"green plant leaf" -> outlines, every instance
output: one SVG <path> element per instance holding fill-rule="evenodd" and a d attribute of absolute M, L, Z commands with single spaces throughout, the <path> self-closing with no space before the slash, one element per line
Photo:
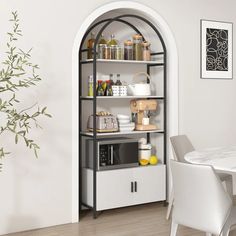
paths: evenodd
<path fill-rule="evenodd" d="M 52 115 L 45 113 L 44 115 L 49 117 L 52 118 Z"/>
<path fill-rule="evenodd" d="M 35 104 L 32 106 L 19 111 L 17 107 L 24 107 L 24 103 L 18 98 L 17 93 L 22 90 L 37 85 L 41 78 L 36 72 L 39 67 L 38 65 L 31 62 L 31 58 L 32 48 L 24 51 L 17 46 L 17 42 L 20 36 L 22 36 L 22 32 L 20 28 L 20 24 L 17 11 L 14 12 L 12 12 L 12 16 L 10 20 L 12 23 L 12 30 L 7 33 L 8 38 L 7 45 L 7 49 L 5 54 L 5 58 L 2 63 L 2 68 L 0 68 L 0 113 L 5 115 L 6 119 L 4 124 L 0 126 L 0 135 L 6 132 L 14 136 L 15 143 L 19 144 L 19 139 L 23 139 L 27 148 L 34 149 L 34 154 L 37 158 L 38 156 L 37 152 L 40 147 L 34 141 L 30 136 L 30 132 L 33 126 L 39 128 L 41 127 L 37 119 L 43 115 L 51 118 L 51 115 L 46 113 L 46 107 L 35 109 Z M 4 151 L 4 148 L 0 148 L 0 159 L 10 152 Z M 10 94 L 10 99 L 4 99 L 5 97 L 9 97 Z M 1 96 L 5 94 L 8 96 Z"/>
<path fill-rule="evenodd" d="M 15 142 L 17 145 L 18 141 L 18 134 L 16 134 L 15 137 Z"/>

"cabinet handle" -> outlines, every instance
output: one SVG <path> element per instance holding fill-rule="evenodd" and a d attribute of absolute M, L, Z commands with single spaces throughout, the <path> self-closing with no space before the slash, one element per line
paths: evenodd
<path fill-rule="evenodd" d="M 135 180 L 134 184 L 135 182 L 134 187 L 134 191 L 137 192 L 137 182 Z"/>
<path fill-rule="evenodd" d="M 131 183 L 131 190 L 132 194 L 134 191 L 133 186 L 134 188 L 134 183 L 132 181 Z"/>
<path fill-rule="evenodd" d="M 110 157 L 110 161 L 111 165 L 115 164 L 112 162 L 114 162 L 113 157 L 114 159 L 113 154 L 113 145 L 111 145 L 111 147 L 110 152 L 111 150 Z"/>

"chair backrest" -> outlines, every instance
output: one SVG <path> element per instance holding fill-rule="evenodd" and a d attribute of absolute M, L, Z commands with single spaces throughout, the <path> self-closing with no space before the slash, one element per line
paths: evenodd
<path fill-rule="evenodd" d="M 173 179 L 174 199 L 174 206 L 172 218 L 176 223 L 180 224 L 206 232 L 219 235 L 229 214 L 232 207 L 232 201 L 228 193 L 225 191 L 219 178 L 215 173 L 211 166 L 189 164 L 171 160 L 171 167 Z"/>
<path fill-rule="evenodd" d="M 170 137 L 170 139 L 174 153 L 175 157 L 176 160 L 182 162 L 186 162 L 184 158 L 185 154 L 189 152 L 194 151 L 195 149 L 190 141 L 186 135 L 177 135 L 179 136 L 174 136 Z"/>

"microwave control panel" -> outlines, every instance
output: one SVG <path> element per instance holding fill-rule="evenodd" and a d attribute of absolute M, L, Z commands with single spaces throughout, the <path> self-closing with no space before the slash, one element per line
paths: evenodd
<path fill-rule="evenodd" d="M 112 164 L 110 162 L 109 152 L 108 148 L 109 150 L 109 145 L 101 145 L 99 148 L 99 152 L 100 166 L 104 166 Z"/>

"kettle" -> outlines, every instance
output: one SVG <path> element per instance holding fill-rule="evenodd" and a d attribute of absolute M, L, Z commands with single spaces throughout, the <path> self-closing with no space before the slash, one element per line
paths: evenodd
<path fill-rule="evenodd" d="M 128 85 L 128 94 L 132 96 L 150 96 L 151 94 L 151 88 L 150 83 L 146 83 L 146 81 L 143 83 L 136 83 Z M 140 75 L 145 75 L 149 80 L 150 81 L 151 79 L 149 75 L 145 72 L 140 72 L 135 74 L 134 73 L 133 79 L 134 79 L 138 78 L 136 77 Z"/>

